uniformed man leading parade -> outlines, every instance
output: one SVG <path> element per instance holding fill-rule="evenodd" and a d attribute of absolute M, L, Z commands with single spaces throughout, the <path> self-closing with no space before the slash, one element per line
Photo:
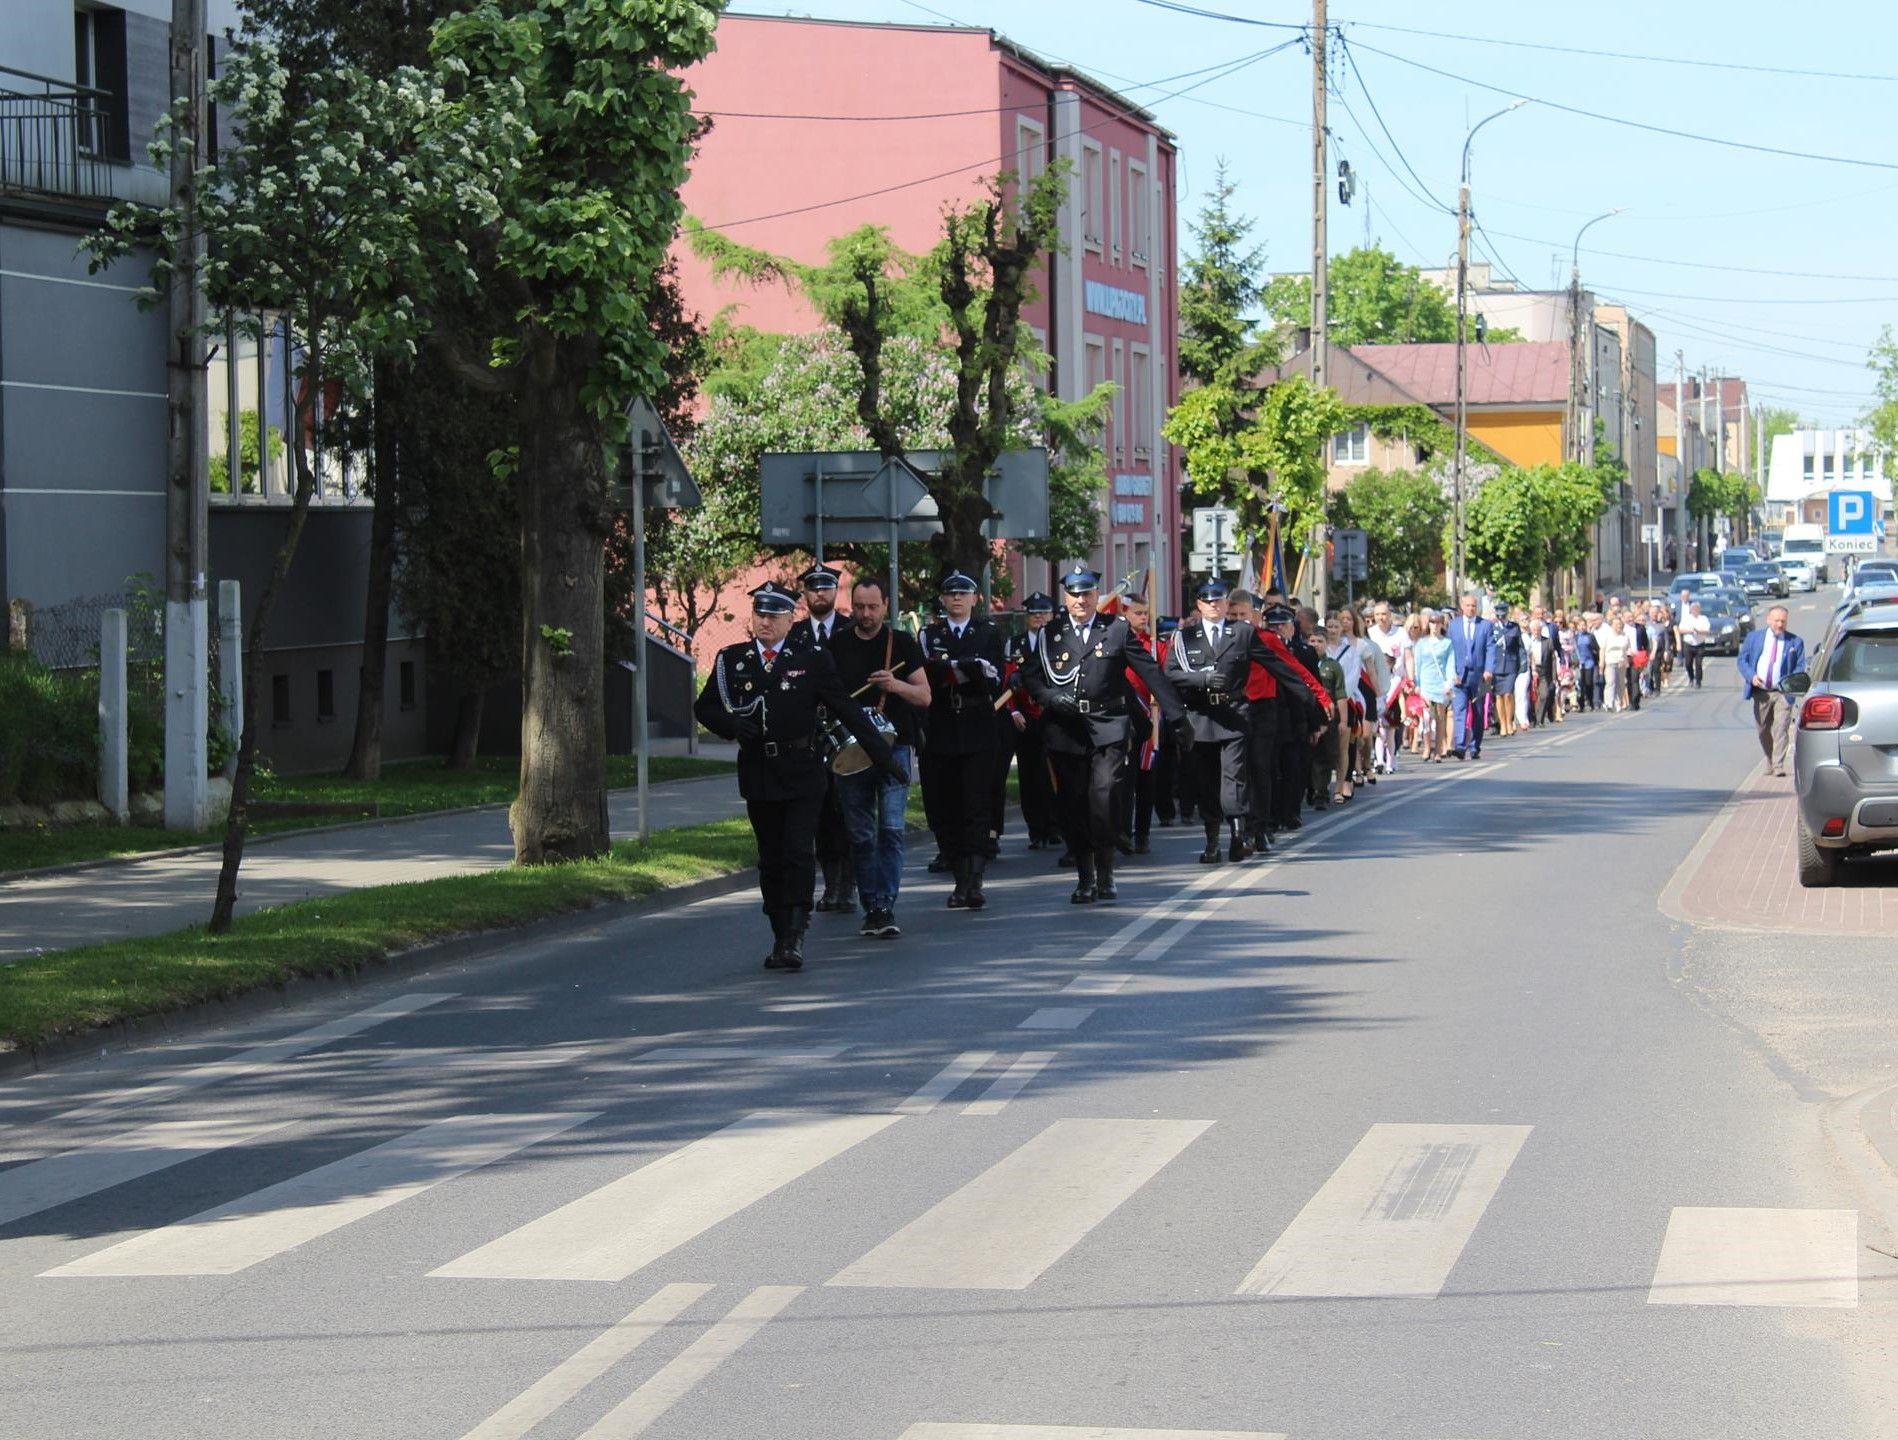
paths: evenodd
<path fill-rule="evenodd" d="M 710 732 L 738 743 L 738 781 L 758 847 L 761 902 L 773 928 L 774 944 L 764 963 L 766 969 L 796 971 L 803 967 L 802 942 L 810 920 L 815 882 L 815 833 L 830 774 L 820 728 L 825 716 L 855 737 L 878 768 L 894 779 L 908 780 L 878 729 L 842 686 L 833 658 L 804 637 L 789 637 L 797 598 L 784 587 L 769 582 L 752 591 L 752 638 L 723 648 L 715 657 L 711 675 L 694 704 L 695 717 Z"/>
<path fill-rule="evenodd" d="M 1005 663 L 1001 633 L 990 620 L 972 616 L 979 586 L 969 575 L 954 571 L 942 580 L 939 592 L 944 615 L 924 628 L 921 639 L 932 698 L 924 729 L 923 783 L 938 845 L 956 880 L 947 908 L 979 910 L 986 906 L 983 884 L 991 815 L 991 783 L 998 742 L 994 700 L 1000 691 Z"/>
<path fill-rule="evenodd" d="M 1137 642 L 1125 619 L 1098 615 L 1099 576 L 1079 566 L 1062 578 L 1067 613 L 1045 632 L 1038 665 L 1023 667 L 1024 684 L 1031 698 L 1043 708 L 1047 749 L 1055 772 L 1058 803 L 1068 843 L 1076 857 L 1079 880 L 1070 900 L 1078 904 L 1114 899 L 1115 788 L 1126 757 L 1137 700 L 1125 674 L 1130 668 L 1146 682 L 1169 728 L 1181 725 L 1185 713 L 1177 691 L 1149 652 Z"/>
<path fill-rule="evenodd" d="M 824 886 L 815 908 L 821 912 L 851 913 L 855 908 L 855 868 L 850 862 L 850 847 L 835 777 L 829 781 L 819 815 L 816 844 L 817 859 Z M 806 605 L 806 616 L 793 624 L 790 639 L 807 642 L 818 649 L 828 649 L 832 639 L 849 628 L 851 616 L 837 612 L 836 603 L 841 572 L 819 561 L 797 577 Z"/>
<path fill-rule="evenodd" d="M 1249 729 L 1245 691 L 1257 638 L 1250 624 L 1227 618 L 1228 585 L 1213 577 L 1202 583 L 1197 592 L 1197 613 L 1183 623 L 1168 647 L 1165 672 L 1182 693 L 1191 734 L 1190 762 L 1196 767 L 1196 786 L 1207 841 L 1199 863 L 1215 864 L 1219 862 L 1222 819 L 1230 831 L 1228 859 L 1236 864 L 1253 853 L 1245 831 L 1248 802 L 1247 740 Z"/>

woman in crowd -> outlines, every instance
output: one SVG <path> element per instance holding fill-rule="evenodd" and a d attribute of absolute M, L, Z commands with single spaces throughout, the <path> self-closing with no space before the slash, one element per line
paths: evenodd
<path fill-rule="evenodd" d="M 1572 626 L 1574 648 L 1575 708 L 1579 711 L 1598 709 L 1601 703 L 1600 646 L 1596 630 L 1599 617 L 1591 611 L 1583 611 Z"/>
<path fill-rule="evenodd" d="M 1425 722 L 1428 760 L 1441 763 L 1451 737 L 1451 709 L 1455 667 L 1453 642 L 1449 639 L 1447 619 L 1442 611 L 1431 611 L 1427 617 L 1427 631 L 1413 649 L 1417 686 L 1429 708 Z"/>
<path fill-rule="evenodd" d="M 1540 673 L 1540 665 L 1544 650 L 1544 641 L 1539 628 L 1531 625 L 1529 612 L 1521 606 L 1514 606 L 1511 612 L 1510 620 L 1517 628 L 1522 654 L 1522 667 L 1515 679 L 1513 712 L 1517 730 L 1534 728 L 1534 711 L 1532 697 L 1533 682 Z"/>
<path fill-rule="evenodd" d="M 1408 616 L 1403 625 L 1406 642 L 1399 653 L 1399 696 L 1405 748 L 1413 755 L 1424 756 L 1429 733 L 1429 704 L 1423 697 L 1419 682 L 1415 647 L 1425 636 L 1427 627 L 1426 612 L 1421 610 Z"/>
<path fill-rule="evenodd" d="M 1495 708 L 1496 733 L 1501 737 L 1512 736 L 1517 729 L 1516 682 L 1525 669 L 1521 625 L 1511 614 L 1506 604 L 1499 601 L 1494 608 L 1495 623 L 1490 644 L 1488 669 L 1492 672 L 1492 689 Z"/>
<path fill-rule="evenodd" d="M 1600 653 L 1600 673 L 1606 699 L 1606 710 L 1619 711 L 1626 707 L 1625 688 L 1630 658 L 1633 652 L 1634 640 L 1620 611 L 1616 609 L 1594 634 Z"/>
<path fill-rule="evenodd" d="M 1326 620 L 1324 657 L 1337 663 L 1341 677 L 1341 690 L 1334 693 L 1334 699 L 1339 701 L 1337 733 L 1333 755 L 1329 800 L 1333 803 L 1347 802 L 1353 795 L 1352 772 L 1356 736 L 1363 722 L 1364 713 L 1360 691 L 1363 662 L 1354 628 L 1355 618 L 1349 610 L 1337 610 Z"/>
<path fill-rule="evenodd" d="M 1359 694 L 1362 698 L 1364 717 L 1356 744 L 1353 763 L 1355 776 L 1367 784 L 1376 785 L 1376 776 L 1384 770 L 1381 757 L 1385 709 L 1393 686 L 1392 667 L 1385 651 L 1372 637 L 1367 609 L 1349 615 L 1351 632 L 1355 637 L 1360 660 Z"/>

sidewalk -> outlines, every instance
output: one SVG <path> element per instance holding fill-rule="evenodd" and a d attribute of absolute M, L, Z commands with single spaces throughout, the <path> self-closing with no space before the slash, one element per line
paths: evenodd
<path fill-rule="evenodd" d="M 422 880 L 504 867 L 514 854 L 504 805 L 476 810 L 250 840 L 240 875 L 239 914 L 306 898 L 377 885 Z M 214 850 L 142 859 L 72 873 L 0 883 L 0 957 L 163 933 L 207 920 L 213 901 L 221 856 Z M 734 776 L 724 775 L 652 786 L 650 823 L 654 829 L 691 825 L 743 814 Z M 610 825 L 614 837 L 629 837 L 636 827 L 636 792 L 623 790 L 609 792 Z"/>

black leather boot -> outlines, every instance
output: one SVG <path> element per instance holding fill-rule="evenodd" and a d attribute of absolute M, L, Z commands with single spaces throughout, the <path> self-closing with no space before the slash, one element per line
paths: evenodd
<path fill-rule="evenodd" d="M 1093 856 L 1085 852 L 1077 853 L 1078 883 L 1070 898 L 1072 904 L 1093 904 L 1097 898 L 1096 866 Z"/>
<path fill-rule="evenodd" d="M 781 968 L 790 971 L 800 971 L 803 967 L 801 948 L 808 926 L 810 913 L 807 909 L 797 908 L 787 912 L 784 937 L 780 947 Z"/>
<path fill-rule="evenodd" d="M 984 909 L 986 905 L 986 897 L 983 890 L 983 877 L 987 862 L 984 856 L 978 855 L 971 858 L 967 863 L 967 882 L 965 896 L 965 907 L 971 911 Z"/>
<path fill-rule="evenodd" d="M 971 861 L 965 857 L 957 859 L 954 863 L 955 886 L 947 902 L 947 908 L 954 910 L 968 908 L 968 892 Z"/>
<path fill-rule="evenodd" d="M 773 946 L 763 963 L 765 969 L 774 970 L 787 968 L 783 959 L 784 942 L 786 931 L 786 911 L 771 911 L 768 915 L 773 934 Z"/>
<path fill-rule="evenodd" d="M 814 908 L 821 913 L 829 913 L 844 908 L 839 902 L 840 873 L 843 867 L 842 862 L 836 859 L 822 859 L 820 863 L 824 889 Z"/>
<path fill-rule="evenodd" d="M 1096 896 L 1100 902 L 1112 902 L 1118 900 L 1118 893 L 1114 877 L 1114 850 L 1110 847 L 1097 853 L 1096 858 Z"/>
<path fill-rule="evenodd" d="M 1249 857 L 1253 852 L 1242 832 L 1240 822 L 1235 820 L 1230 822 L 1231 830 L 1228 857 L 1231 862 L 1240 862 Z"/>
<path fill-rule="evenodd" d="M 1199 863 L 1206 865 L 1218 864 L 1220 857 L 1219 830 L 1218 822 L 1209 820 L 1204 824 L 1205 847 L 1199 857 Z"/>

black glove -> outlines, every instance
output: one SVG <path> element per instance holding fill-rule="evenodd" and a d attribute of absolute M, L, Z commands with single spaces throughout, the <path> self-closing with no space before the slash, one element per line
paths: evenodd
<path fill-rule="evenodd" d="M 735 717 L 734 724 L 737 739 L 755 741 L 764 738 L 764 724 L 759 716 L 754 713 Z"/>
<path fill-rule="evenodd" d="M 1169 730 L 1176 746 L 1183 750 L 1190 749 L 1194 742 L 1194 734 L 1190 720 L 1183 715 L 1170 723 Z"/>
<path fill-rule="evenodd" d="M 907 769 L 892 756 L 881 760 L 877 766 L 878 771 L 885 779 L 894 784 L 908 785 L 910 778 Z"/>
<path fill-rule="evenodd" d="M 1065 713 L 1078 713 L 1078 701 L 1072 693 L 1062 690 L 1052 694 L 1044 704 L 1044 709 L 1052 712 Z"/>

